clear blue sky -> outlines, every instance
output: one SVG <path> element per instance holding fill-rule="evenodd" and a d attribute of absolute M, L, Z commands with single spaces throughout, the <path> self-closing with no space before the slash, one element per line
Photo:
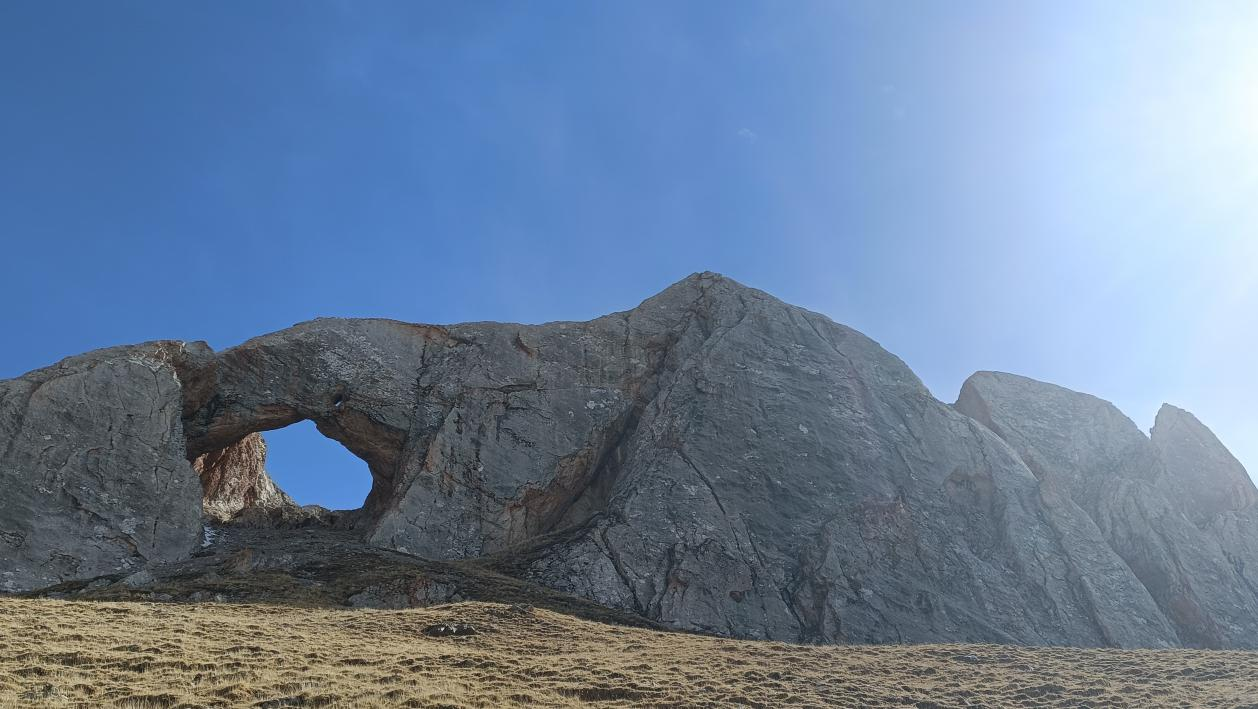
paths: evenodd
<path fill-rule="evenodd" d="M 0 296 L 4 333 L 0 378 L 95 347 L 160 338 L 204 339 L 217 349 L 319 315 L 382 316 L 414 321 L 583 319 L 628 307 L 692 271 L 715 270 L 860 329 L 906 360 L 941 399 L 951 401 L 971 371 L 996 368 L 1048 380 L 1113 400 L 1145 429 L 1164 399 L 1193 410 L 1254 470 L 1258 465 L 1255 356 L 1258 346 L 1258 5 L 1248 2 L 612 2 L 54 2 L 11 0 L 0 4 Z M 366 468 L 306 427 L 271 435 L 274 474 L 301 500 L 353 507 L 366 492 Z"/>

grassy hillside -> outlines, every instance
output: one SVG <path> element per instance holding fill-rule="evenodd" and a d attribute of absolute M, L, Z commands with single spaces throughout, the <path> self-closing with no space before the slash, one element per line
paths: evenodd
<path fill-rule="evenodd" d="M 820 647 L 737 641 L 601 624 L 539 609 L 484 603 L 465 603 L 411 610 L 337 610 L 266 605 L 67 602 L 0 598 L 0 706 L 222 706 L 429 707 L 529 705 L 802 706 L 1238 706 L 1258 701 L 1258 652 L 1080 650 L 989 646 Z M 424 628 L 445 622 L 471 623 L 479 634 L 462 637 L 431 637 Z"/>

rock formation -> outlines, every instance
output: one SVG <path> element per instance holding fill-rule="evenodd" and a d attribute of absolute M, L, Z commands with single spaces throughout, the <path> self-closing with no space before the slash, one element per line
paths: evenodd
<path fill-rule="evenodd" d="M 194 356 L 212 357 L 208 347 L 169 342 L 107 349 L 67 359 L 58 364 L 0 384 L 0 532 L 0 587 L 14 592 L 70 578 L 97 575 L 137 567 L 147 562 L 178 559 L 192 552 L 201 537 L 201 489 L 196 475 L 187 461 L 180 404 L 184 385 L 178 373 Z"/>
<path fill-rule="evenodd" d="M 1152 433 L 1152 443 L 1159 451 L 1167 467 L 1169 494 L 1202 532 L 1215 543 L 1235 575 L 1215 581 L 1231 585 L 1237 582 L 1252 594 L 1258 593 L 1258 491 L 1244 468 L 1213 434 L 1191 414 L 1167 404 L 1159 412 Z M 1240 641 L 1221 643 L 1230 646 L 1253 647 L 1257 641 L 1245 638 Z"/>
<path fill-rule="evenodd" d="M 228 522 L 245 509 L 275 510 L 296 505 L 289 496 L 277 487 L 265 469 L 267 449 L 265 441 L 259 433 L 252 433 L 230 446 L 201 455 L 193 461 L 193 467 L 200 478 L 203 491 L 203 510 L 206 517 L 218 522 Z"/>
<path fill-rule="evenodd" d="M 671 626 L 738 636 L 819 642 L 980 641 L 1075 645 L 1248 647 L 1257 644 L 1258 597 L 1237 565 L 1258 546 L 1245 506 L 1221 510 L 1213 496 L 1188 512 L 1168 481 L 1185 465 L 1204 479 L 1246 480 L 1216 451 L 1181 454 L 1181 433 L 1156 446 L 1105 402 L 1007 375 L 975 375 L 955 408 L 935 400 L 904 363 L 858 332 L 714 274 L 695 274 L 629 311 L 582 323 L 419 325 L 383 320 L 322 319 L 297 325 L 216 354 L 202 343 L 162 342 L 90 353 L 0 384 L 0 481 L 16 494 L 0 501 L 0 544 L 7 587 L 16 590 L 187 556 L 200 538 L 202 482 L 188 460 L 211 472 L 218 462 L 247 457 L 250 435 L 306 419 L 368 463 L 374 483 L 364 508 L 343 523 L 369 544 L 432 559 L 478 559 L 537 583 Z M 255 484 L 214 487 L 233 508 L 273 497 L 259 466 L 247 467 Z M 93 490 L 85 505 L 77 488 Z"/>
<path fill-rule="evenodd" d="M 1199 526 L 1207 526 L 1222 515 L 1250 510 L 1258 500 L 1258 490 L 1242 465 L 1223 445 L 1214 434 L 1190 413 L 1167 404 L 1159 411 L 1151 435 L 1152 442 L 1163 460 L 1170 475 L 1167 480 L 1172 497 L 1181 501 L 1191 520 Z"/>
<path fill-rule="evenodd" d="M 956 407 L 977 419 L 1010 443 L 1046 487 L 1057 488 L 1088 515 L 1097 530 L 1154 599 L 1162 616 L 1175 627 L 1177 640 L 1194 647 L 1250 647 L 1258 636 L 1258 599 L 1226 557 L 1215 536 L 1198 528 L 1190 518 L 1221 508 L 1219 489 L 1230 490 L 1249 480 L 1243 471 L 1220 469 L 1215 463 L 1223 456 L 1202 452 L 1189 444 L 1205 438 L 1204 427 L 1174 423 L 1181 418 L 1163 411 L 1158 446 L 1112 405 L 1093 397 L 1017 376 L 985 372 L 974 375 L 965 384 Z M 1209 459 L 1197 466 L 1194 459 Z"/>

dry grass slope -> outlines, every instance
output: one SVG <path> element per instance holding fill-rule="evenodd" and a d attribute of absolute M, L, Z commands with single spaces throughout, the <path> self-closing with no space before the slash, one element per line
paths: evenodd
<path fill-rule="evenodd" d="M 273 605 L 109 603 L 0 599 L 0 706 L 256 707 L 494 707 L 515 705 L 574 706 L 953 706 L 1129 706 L 1236 707 L 1258 701 L 1258 652 L 1084 650 L 990 646 L 819 647 L 729 640 L 599 624 L 547 611 L 479 602 L 399 611 L 308 609 Z M 481 634 L 465 637 L 428 637 L 421 630 L 432 623 L 471 622 Z"/>

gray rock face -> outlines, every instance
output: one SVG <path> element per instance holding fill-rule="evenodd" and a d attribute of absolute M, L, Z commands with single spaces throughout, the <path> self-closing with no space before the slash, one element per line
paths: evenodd
<path fill-rule="evenodd" d="M 159 342 L 92 352 L 0 384 L 0 578 L 0 588 L 11 591 L 24 590 L 75 577 L 94 576 L 142 566 L 147 561 L 173 560 L 191 552 L 200 540 L 200 484 L 186 458 L 180 406 L 181 374 L 198 356 L 209 356 L 208 348 L 181 343 Z"/>
<path fill-rule="evenodd" d="M 1190 413 L 1167 404 L 1159 411 L 1151 435 L 1152 442 L 1165 463 L 1168 473 L 1167 483 L 1173 498 L 1182 501 L 1185 511 L 1197 526 L 1207 526 L 1221 515 L 1249 510 L 1258 502 L 1258 490 L 1242 465 L 1223 445 L 1212 432 Z"/>
<path fill-rule="evenodd" d="M 554 549 L 529 570 L 532 579 L 688 627 L 754 637 L 856 642 L 954 640 L 1158 644 L 1166 635 L 1123 607 L 1093 612 L 1087 589 L 1073 580 L 1068 559 L 1103 551 L 1058 535 L 1040 502 L 1037 480 L 1009 448 L 984 428 L 936 401 L 903 363 L 858 333 L 749 290 L 709 296 L 699 328 L 689 328 L 667 358 L 659 387 L 616 457 L 624 460 L 604 514 L 574 539 Z M 1081 514 L 1063 508 L 1061 525 L 1082 526 Z"/>
<path fill-rule="evenodd" d="M 1056 486 L 1088 515 L 1096 529 L 1148 591 L 1181 643 L 1201 647 L 1253 647 L 1258 640 L 1258 599 L 1229 560 L 1216 535 L 1199 529 L 1189 516 L 1207 514 L 1221 505 L 1217 487 L 1239 486 L 1245 471 L 1217 467 L 1223 456 L 1199 446 L 1212 434 L 1165 409 L 1161 418 L 1158 446 L 1109 403 L 1055 386 L 1012 375 L 985 372 L 974 375 L 964 386 L 956 408 L 978 419 L 1007 441 L 1047 486 Z"/>
<path fill-rule="evenodd" d="M 819 642 L 976 641 L 1086 645 L 1157 646 L 1185 643 L 1245 646 L 1255 601 L 1224 552 L 1250 553 L 1226 535 L 1249 539 L 1248 518 L 1207 535 L 1166 498 L 1166 457 L 1110 406 L 1023 380 L 972 380 L 956 409 L 935 400 L 903 362 L 860 333 L 714 274 L 696 274 L 630 310 L 583 323 L 416 325 L 384 320 L 316 319 L 215 354 L 199 343 L 139 346 L 183 353 L 153 371 L 170 372 L 167 388 L 128 389 L 125 401 L 111 396 L 130 371 L 101 370 L 100 390 L 35 401 L 23 393 L 47 376 L 38 372 L 0 385 L 2 473 L 25 497 L 0 500 L 0 530 L 31 545 L 37 511 L 58 518 L 60 550 L 81 564 L 41 572 L 54 552 L 34 545 L 7 569 L 15 589 L 91 574 L 122 561 L 180 557 L 200 533 L 200 485 L 187 460 L 229 460 L 251 435 L 306 419 L 369 463 L 374 485 L 363 510 L 339 523 L 374 545 L 434 559 L 473 558 L 540 584 L 677 627 L 738 636 Z M 84 404 L 127 412 L 171 411 L 167 428 L 107 441 L 114 458 L 148 460 L 183 473 L 177 484 L 133 483 L 135 519 L 169 521 L 170 537 L 145 540 L 148 556 L 94 542 L 95 527 L 115 536 L 122 521 L 82 522 L 71 505 L 34 497 L 49 469 L 79 476 L 78 466 L 41 458 L 38 436 L 60 429 L 82 450 L 102 443 L 96 420 L 66 423 L 66 409 Z M 116 489 L 128 474 L 112 466 L 95 468 L 102 489 Z M 105 350 L 68 361 L 90 368 L 119 356 Z M 1204 632 L 1186 632 L 1194 613 L 1215 623 Z M 1208 591 L 1217 581 L 1233 591 Z"/>
<path fill-rule="evenodd" d="M 1188 412 L 1166 404 L 1159 413 L 1152 434 L 1152 443 L 1160 452 L 1166 464 L 1172 499 L 1179 501 L 1185 513 L 1206 534 L 1214 539 L 1244 587 L 1254 594 L 1258 594 L 1258 492 L 1245 469 L 1206 426 Z"/>

